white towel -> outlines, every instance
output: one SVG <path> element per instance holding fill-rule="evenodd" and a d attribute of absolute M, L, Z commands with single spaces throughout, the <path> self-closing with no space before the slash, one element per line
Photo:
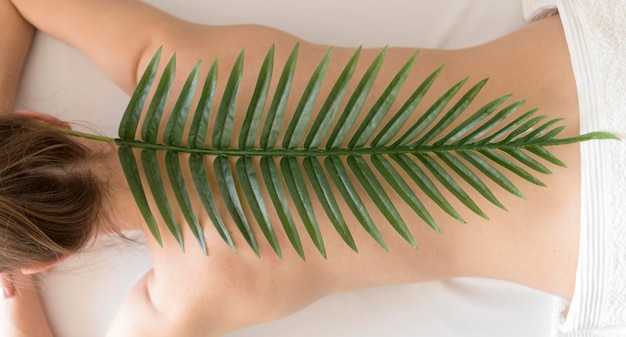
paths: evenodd
<path fill-rule="evenodd" d="M 626 336 L 626 142 L 602 141 L 581 144 L 582 198 L 580 251 L 575 292 L 571 303 L 557 302 L 557 320 L 554 326 L 553 337 Z M 626 1 L 620 0 L 523 0 L 526 19 L 539 19 L 558 9 L 566 35 L 579 96 L 581 132 L 600 131 L 610 131 L 625 139 L 626 128 Z"/>

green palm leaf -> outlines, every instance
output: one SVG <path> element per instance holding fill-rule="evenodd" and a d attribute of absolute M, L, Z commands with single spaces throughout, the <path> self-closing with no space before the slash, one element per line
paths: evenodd
<path fill-rule="evenodd" d="M 341 147 L 351 127 L 354 123 L 360 113 L 365 101 L 369 94 L 382 65 L 387 48 L 384 48 L 375 59 L 369 67 L 358 84 L 356 89 L 347 103 L 343 113 L 338 120 L 328 140 L 326 148 L 328 149 Z"/>
<path fill-rule="evenodd" d="M 289 208 L 286 195 L 282 186 L 278 170 L 272 157 L 262 157 L 260 163 L 261 169 L 265 183 L 267 187 L 268 193 L 272 201 L 285 232 L 293 247 L 303 260 L 305 259 L 304 251 L 302 245 L 293 217 Z"/>
<path fill-rule="evenodd" d="M 234 118 L 239 90 L 243 69 L 244 52 L 242 51 L 239 55 L 232 70 L 228 81 L 226 85 L 224 94 L 221 101 L 217 114 L 212 135 L 212 144 L 216 149 L 229 148 L 231 143 L 233 127 L 234 127 Z"/>
<path fill-rule="evenodd" d="M 269 216 L 265 206 L 256 173 L 253 166 L 252 161 L 249 157 L 242 157 L 237 160 L 236 167 L 237 173 L 243 193 L 254 216 L 261 230 L 275 252 L 280 257 L 282 257 L 282 252 L 272 225 L 269 219 Z"/>
<path fill-rule="evenodd" d="M 155 239 L 162 246 L 162 239 L 156 220 L 151 212 L 141 181 L 139 171 L 133 150 L 132 148 L 125 146 L 121 146 L 118 151 L 119 158 L 132 193 L 140 211 L 146 222 L 148 228 Z"/>
<path fill-rule="evenodd" d="M 450 101 L 462 87 L 466 83 L 467 79 L 464 79 L 456 84 L 443 95 L 422 115 L 418 121 L 407 130 L 392 146 L 393 147 L 405 146 L 413 141 L 423 132 L 429 128 Z"/>
<path fill-rule="evenodd" d="M 174 194 L 184 218 L 187 222 L 194 236 L 197 240 L 202 250 L 207 253 L 207 247 L 202 228 L 192 208 L 191 202 L 187 193 L 186 192 L 186 187 L 177 153 L 173 151 L 168 151 L 166 154 L 166 169 Z"/>
<path fill-rule="evenodd" d="M 189 130 L 188 141 L 191 147 L 196 148 L 204 147 L 208 131 L 209 120 L 211 112 L 217 80 L 217 59 L 212 65 L 206 77 L 204 86 L 202 90 L 202 94 L 197 105 Z"/>
<path fill-rule="evenodd" d="M 170 232 L 175 238 L 182 249 L 184 246 L 181 230 L 168 199 L 163 177 L 160 169 L 156 151 L 149 149 L 141 151 L 141 160 L 152 195 L 159 210 Z"/>
<path fill-rule="evenodd" d="M 235 251 L 235 247 L 227 227 L 224 223 L 218 212 L 212 196 L 212 189 L 207 178 L 207 173 L 202 155 L 192 154 L 189 159 L 189 165 L 193 181 L 199 198 L 207 214 L 214 225 L 218 233 L 221 237 L 233 251 Z"/>
<path fill-rule="evenodd" d="M 402 237 L 413 246 L 417 247 L 415 242 L 409 230 L 395 207 L 393 203 L 385 192 L 382 186 L 363 158 L 358 156 L 348 156 L 347 160 L 348 164 L 352 169 L 353 173 L 357 178 L 369 196 L 374 202 L 384 216 Z"/>
<path fill-rule="evenodd" d="M 411 96 L 371 142 L 371 146 L 374 147 L 381 145 L 388 144 L 391 140 L 400 130 L 404 124 L 416 108 L 441 72 L 444 67 L 440 67 L 434 72 L 415 90 Z"/>
<path fill-rule="evenodd" d="M 282 144 L 283 148 L 290 149 L 296 148 L 300 143 L 305 133 L 305 129 L 311 116 L 316 98 L 328 66 L 330 60 L 331 50 L 329 50 L 324 57 L 322 61 L 315 70 L 310 79 L 294 112 L 293 117 L 289 124 L 284 136 Z"/>
<path fill-rule="evenodd" d="M 338 235 L 351 249 L 358 251 L 352 231 L 365 230 L 383 249 L 388 249 L 379 228 L 372 218 L 373 212 L 382 215 L 396 232 L 415 248 L 417 243 L 397 206 L 404 201 L 425 224 L 439 232 L 437 222 L 426 205 L 427 200 L 457 220 L 464 221 L 460 214 L 448 201 L 449 196 L 458 199 L 466 210 L 484 218 L 488 218 L 479 205 L 484 200 L 506 210 L 483 180 L 492 181 L 507 192 L 523 198 L 522 191 L 508 179 L 507 175 L 517 175 L 534 184 L 543 185 L 535 174 L 552 174 L 546 164 L 565 166 L 546 147 L 595 139 L 617 138 L 607 133 L 594 133 L 568 138 L 556 138 L 563 129 L 558 119 L 547 121 L 534 110 L 517 114 L 524 100 L 505 105 L 511 95 L 500 97 L 470 113 L 466 110 L 479 94 L 487 80 L 480 81 L 457 98 L 468 79 L 461 80 L 425 108 L 414 125 L 405 125 L 408 119 L 422 104 L 423 99 L 443 69 L 434 70 L 412 93 L 396 112 L 391 110 L 417 59 L 417 53 L 404 64 L 366 113 L 363 108 L 384 61 L 386 48 L 370 64 L 351 93 L 347 92 L 362 51 L 356 51 L 332 86 L 319 111 L 314 110 L 331 58 L 330 49 L 310 77 L 294 111 L 287 114 L 287 101 L 293 97 L 292 88 L 299 46 L 296 45 L 287 60 L 275 87 L 271 87 L 274 64 L 274 47 L 270 48 L 261 66 L 250 102 L 242 109 L 237 107 L 244 66 L 244 52 L 240 53 L 230 73 L 214 119 L 210 117 L 217 86 L 217 60 L 213 63 L 204 81 L 194 112 L 190 114 L 199 76 L 199 64 L 191 71 L 171 111 L 165 111 L 175 72 L 175 56 L 171 59 L 162 74 L 146 113 L 144 107 L 157 71 L 161 50 L 153 58 L 132 97 L 119 129 L 119 156 L 133 194 L 152 234 L 158 242 L 162 242 L 158 221 L 150 207 L 141 176 L 145 177 L 161 220 L 183 248 L 182 229 L 176 221 L 181 214 L 204 252 L 209 252 L 205 239 L 206 228 L 200 222 L 198 212 L 205 211 L 219 235 L 232 250 L 237 249 L 230 233 L 235 227 L 253 251 L 260 256 L 260 243 L 255 235 L 257 229 L 279 258 L 283 253 L 277 230 L 281 230 L 300 257 L 306 258 L 300 232 L 301 225 L 322 257 L 327 254 L 323 235 Z M 344 214 L 348 209 L 359 224 L 348 223 Z M 323 233 L 326 221 L 335 228 L 336 233 Z M 137 139 L 138 124 L 143 115 L 144 123 Z M 356 126 L 355 122 L 361 115 L 363 122 Z M 97 136 L 75 133 L 92 139 Z M 475 197 L 465 186 L 477 192 Z M 210 132 L 211 146 L 206 145 Z M 242 119 L 235 118 L 243 110 Z"/>
<path fill-rule="evenodd" d="M 259 256 L 259 250 L 257 242 L 253 232 L 246 217 L 237 191 L 233 174 L 227 157 L 219 156 L 214 161 L 214 172 L 222 198 L 233 220 L 246 241 L 255 253 Z"/>
<path fill-rule="evenodd" d="M 371 159 L 373 164 L 389 184 L 408 205 L 413 209 L 416 214 L 432 228 L 439 233 L 441 233 L 441 231 L 424 205 L 415 194 L 412 189 L 408 187 L 401 176 L 384 156 L 378 155 L 371 156 Z"/>
<path fill-rule="evenodd" d="M 256 139 L 256 135 L 253 131 L 259 128 L 261 117 L 264 110 L 272 74 L 273 70 L 274 54 L 274 46 L 271 47 L 264 61 L 257 81 L 257 85 L 252 96 L 241 130 L 239 141 L 239 147 L 245 149 L 249 149 L 254 146 Z"/>
<path fill-rule="evenodd" d="M 308 135 L 304 143 L 304 147 L 308 149 L 319 147 L 326 135 L 326 133 L 335 117 L 351 79 L 357 64 L 358 59 L 360 55 L 361 49 L 359 48 L 352 57 L 339 77 L 331 91 L 331 92 L 318 114 L 308 133 Z"/>
<path fill-rule="evenodd" d="M 319 252 L 326 258 L 326 251 L 319 227 L 308 191 L 304 177 L 301 172 L 300 166 L 295 158 L 291 157 L 285 157 L 281 159 L 281 167 L 287 187 L 292 199 L 308 233 Z"/>
<path fill-rule="evenodd" d="M 361 147 L 365 145 L 391 107 L 410 72 L 417 56 L 415 53 L 410 59 L 400 70 L 396 75 L 365 117 L 363 121 L 355 132 L 348 145 L 349 148 Z"/>
<path fill-rule="evenodd" d="M 165 105 L 169 96 L 171 88 L 175 76 L 176 54 L 170 60 L 166 66 L 151 102 L 145 116 L 141 131 L 142 139 L 148 143 L 156 143 L 163 114 Z"/>
<path fill-rule="evenodd" d="M 389 250 L 374 222 L 368 212 L 356 189 L 352 183 L 344 166 L 340 159 L 335 156 L 330 156 L 325 159 L 325 166 L 331 178 L 334 182 L 336 187 L 355 216 L 366 231 L 386 250 Z"/>
<path fill-rule="evenodd" d="M 339 209 L 330 184 L 326 178 L 322 167 L 317 158 L 309 157 L 304 159 L 304 169 L 308 176 L 314 190 L 331 222 L 341 237 L 354 251 L 358 251 L 351 233 Z"/>
<path fill-rule="evenodd" d="M 451 205 L 433 182 L 419 165 L 409 158 L 409 156 L 405 154 L 400 154 L 391 156 L 399 165 L 411 178 L 419 188 L 445 212 L 454 218 L 462 222 L 466 222 Z"/>
<path fill-rule="evenodd" d="M 284 114 L 295 71 L 295 67 L 299 48 L 299 44 L 296 44 L 285 65 L 276 89 L 274 97 L 267 113 L 266 119 L 261 136 L 260 143 L 261 148 L 266 149 L 274 147 L 278 140 L 282 123 L 284 118 Z"/>
<path fill-rule="evenodd" d="M 456 182 L 445 170 L 445 169 L 429 156 L 426 154 L 417 154 L 416 156 L 420 161 L 424 167 L 426 167 L 437 180 L 459 200 L 467 207 L 475 213 L 483 218 L 488 219 L 488 217 L 471 198 Z"/>

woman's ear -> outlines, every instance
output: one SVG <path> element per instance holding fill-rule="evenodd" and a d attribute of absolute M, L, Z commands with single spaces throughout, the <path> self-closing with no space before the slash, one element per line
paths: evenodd
<path fill-rule="evenodd" d="M 58 265 L 67 259 L 70 255 L 66 255 L 61 257 L 55 261 L 46 263 L 42 263 L 34 266 L 23 267 L 19 270 L 24 274 L 27 275 L 31 275 L 46 271 L 52 268 L 53 267 Z"/>
<path fill-rule="evenodd" d="M 42 122 L 53 125 L 58 127 L 67 129 L 71 129 L 71 127 L 68 123 L 64 122 L 57 118 L 53 116 L 44 113 L 28 110 L 18 110 L 13 113 Z"/>

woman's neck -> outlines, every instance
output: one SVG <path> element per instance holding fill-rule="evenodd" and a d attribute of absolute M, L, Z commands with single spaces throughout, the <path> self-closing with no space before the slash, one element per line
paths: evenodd
<path fill-rule="evenodd" d="M 102 226 L 103 234 L 107 234 L 111 232 L 115 229 L 123 231 L 130 230 L 144 230 L 143 219 L 128 185 L 121 165 L 117 155 L 117 146 L 109 143 L 86 139 L 78 140 L 93 152 L 92 159 L 88 164 L 93 174 L 102 182 L 105 195 L 104 200 L 104 214 L 106 214 L 105 221 L 111 224 L 108 226 Z"/>

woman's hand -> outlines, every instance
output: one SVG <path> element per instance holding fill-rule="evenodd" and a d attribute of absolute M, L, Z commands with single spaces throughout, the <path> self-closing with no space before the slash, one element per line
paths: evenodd
<path fill-rule="evenodd" d="M 42 307 L 37 286 L 33 276 L 23 274 L 19 272 L 6 272 L 0 274 L 0 283 L 4 295 L 4 299 L 0 299 L 0 335 L 8 337 L 53 337 L 50 327 Z"/>
<path fill-rule="evenodd" d="M 0 287 L 2 288 L 3 298 L 6 299 L 11 297 L 15 295 L 14 294 L 15 288 L 14 287 L 12 273 L 10 272 L 3 272 L 5 273 L 0 273 Z"/>

